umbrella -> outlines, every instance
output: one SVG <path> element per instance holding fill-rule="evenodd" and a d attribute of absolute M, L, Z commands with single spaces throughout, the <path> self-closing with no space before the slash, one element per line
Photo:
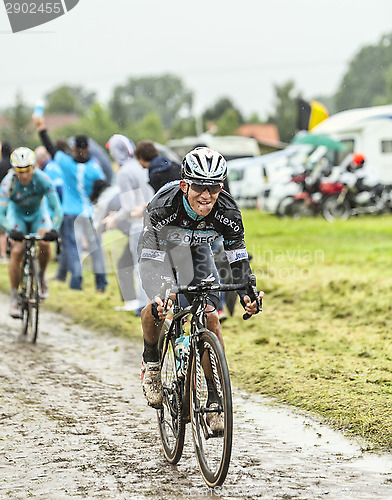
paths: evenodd
<path fill-rule="evenodd" d="M 346 149 L 345 145 L 341 142 L 330 137 L 330 136 L 323 134 L 310 134 L 312 133 L 304 135 L 298 136 L 293 139 L 292 144 L 308 144 L 313 145 L 316 147 L 321 146 L 325 146 L 330 149 L 340 151 L 345 151 Z"/>

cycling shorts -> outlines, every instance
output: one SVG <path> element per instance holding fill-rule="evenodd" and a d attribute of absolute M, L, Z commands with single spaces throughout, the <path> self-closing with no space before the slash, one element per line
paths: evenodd
<path fill-rule="evenodd" d="M 174 265 L 170 267 L 168 261 L 168 256 L 166 256 L 164 267 L 166 271 L 164 275 L 172 277 L 177 282 L 181 285 L 194 285 L 198 284 L 204 279 L 212 275 L 215 279 L 215 283 L 220 283 L 219 276 L 215 263 L 213 254 L 209 244 L 203 244 L 203 245 L 187 247 L 185 252 L 183 247 L 176 247 L 181 251 L 177 252 L 173 248 L 170 253 L 170 259 Z M 217 309 L 219 304 L 219 292 L 210 292 L 206 300 Z M 192 302 L 192 294 L 185 294 L 188 302 Z M 177 272 L 177 277 L 173 277 L 173 266 Z"/>
<path fill-rule="evenodd" d="M 7 213 L 7 220 L 8 220 L 10 229 L 14 229 L 22 232 L 23 234 L 36 233 L 41 229 L 52 229 L 53 225 L 46 205 L 41 205 L 40 209 L 31 214 L 26 214 L 14 209 L 14 208 L 10 203 Z"/>

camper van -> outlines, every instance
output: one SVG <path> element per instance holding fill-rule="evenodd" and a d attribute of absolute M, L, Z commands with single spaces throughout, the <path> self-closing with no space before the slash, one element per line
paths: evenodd
<path fill-rule="evenodd" d="M 241 207 L 247 207 L 266 206 L 268 200 L 265 199 L 267 192 L 269 193 L 271 185 L 282 185 L 290 180 L 294 170 L 298 168 L 304 163 L 310 152 L 314 149 L 312 145 L 303 144 L 299 145 L 291 145 L 283 150 L 251 158 L 235 159 L 228 162 L 228 178 L 231 193 Z"/>
<path fill-rule="evenodd" d="M 347 148 L 346 152 L 362 152 L 366 157 L 366 163 L 376 171 L 381 182 L 387 184 L 392 184 L 392 105 L 367 108 L 354 109 L 341 112 L 331 116 L 322 122 L 313 129 L 311 133 L 320 134 L 326 134 L 343 142 Z"/>
<path fill-rule="evenodd" d="M 214 136 L 205 132 L 199 136 L 187 137 L 181 139 L 168 141 L 168 146 L 181 157 L 185 156 L 190 150 L 199 145 L 204 145 L 219 152 L 228 160 L 239 158 L 252 157 L 260 155 L 260 152 L 257 139 L 239 136 Z"/>

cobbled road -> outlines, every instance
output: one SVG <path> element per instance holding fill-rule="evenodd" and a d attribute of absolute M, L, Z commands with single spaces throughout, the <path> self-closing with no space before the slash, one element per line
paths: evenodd
<path fill-rule="evenodd" d="M 304 414 L 265 399 L 234 390 L 235 426 L 234 446 L 229 474 L 223 486 L 212 491 L 204 485 L 194 456 L 190 425 L 188 426 L 184 455 L 177 466 L 170 466 L 162 456 L 155 411 L 147 406 L 141 392 L 139 380 L 141 345 L 125 339 L 89 331 L 71 323 L 67 319 L 42 311 L 41 329 L 36 346 L 26 343 L 20 335 L 20 321 L 8 317 L 8 298 L 0 295 L 0 490 L 0 499 L 99 499 L 190 498 L 339 499 L 363 499 L 392 498 L 392 459 L 390 455 L 374 455 L 362 452 L 358 443 L 350 441 Z"/>

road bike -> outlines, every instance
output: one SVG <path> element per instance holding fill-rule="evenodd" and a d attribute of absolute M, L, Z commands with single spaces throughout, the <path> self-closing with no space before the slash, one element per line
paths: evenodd
<path fill-rule="evenodd" d="M 161 330 L 158 344 L 160 353 L 163 394 L 163 402 L 157 409 L 159 431 L 165 457 L 170 464 L 177 464 L 182 455 L 184 444 L 186 423 L 191 423 L 194 446 L 200 471 L 207 486 L 214 487 L 221 485 L 227 476 L 230 462 L 233 436 L 233 412 L 230 377 L 224 350 L 217 336 L 206 328 L 206 314 L 207 296 L 212 291 L 218 292 L 241 290 L 248 290 L 252 300 L 258 300 L 258 310 L 261 310 L 261 303 L 258 299 L 255 276 L 251 275 L 249 283 L 237 285 L 231 284 L 214 284 L 214 278 L 203 280 L 200 284 L 192 286 L 175 286 L 165 291 L 165 305 L 171 293 L 176 293 L 176 298 L 173 305 L 173 316 L 171 320 L 165 320 Z M 189 306 L 181 308 L 178 294 L 184 294 L 193 298 Z M 214 412 L 221 424 L 220 428 L 212 430 L 210 426 L 210 420 Z M 179 341 L 186 332 L 187 324 L 189 327 L 189 335 L 184 337 L 182 349 L 178 348 Z M 244 319 L 249 319 L 248 315 L 244 314 Z"/>
<path fill-rule="evenodd" d="M 41 240 L 46 241 L 52 241 L 43 236 L 29 234 L 24 236 L 25 245 L 22 266 L 22 277 L 19 288 L 18 299 L 22 314 L 22 333 L 28 341 L 35 343 L 38 335 L 39 319 L 41 296 L 41 283 L 39 277 L 39 267 L 38 263 L 36 242 Z M 60 250 L 59 243 L 57 239 L 57 254 Z"/>
<path fill-rule="evenodd" d="M 41 297 L 41 285 L 39 277 L 36 242 L 43 239 L 40 235 L 24 235 L 25 245 L 22 266 L 22 277 L 19 289 L 19 295 L 18 299 L 22 314 L 22 332 L 30 342 L 35 343 L 38 335 L 39 313 Z"/>

